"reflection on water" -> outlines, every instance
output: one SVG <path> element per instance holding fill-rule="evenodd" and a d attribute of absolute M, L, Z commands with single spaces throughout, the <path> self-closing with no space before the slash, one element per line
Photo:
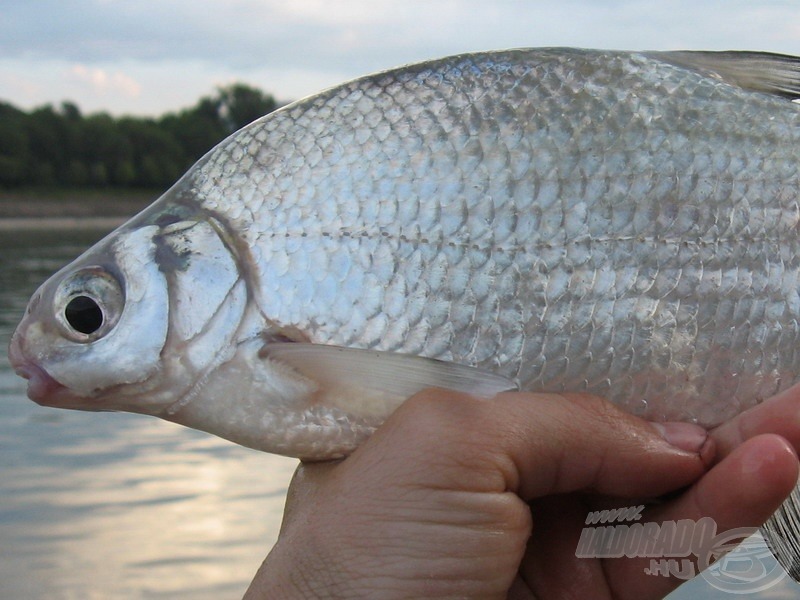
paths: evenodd
<path fill-rule="evenodd" d="M 100 236 L 87 232 L 0 232 L 0 421 L 0 598 L 34 600 L 38 599 L 239 598 L 277 536 L 286 489 L 296 461 L 248 450 L 222 440 L 149 417 L 119 413 L 84 413 L 39 407 L 25 398 L 25 382 L 13 375 L 4 356 L 10 334 L 34 289 L 46 278 Z M 719 593 L 698 577 L 670 596 L 671 600 L 719 597 Z M 798 587 L 788 579 L 761 593 L 737 596 L 743 599 L 796 598 Z"/>
<path fill-rule="evenodd" d="M 0 598 L 38 599 L 147 598 L 239 598 L 276 537 L 287 484 L 296 461 L 251 451 L 214 437 L 148 417 L 118 413 L 84 413 L 39 407 L 25 398 L 25 382 L 12 374 L 4 354 L 9 338 L 34 288 L 98 237 L 87 234 L 1 232 L 0 241 L 0 385 Z"/>

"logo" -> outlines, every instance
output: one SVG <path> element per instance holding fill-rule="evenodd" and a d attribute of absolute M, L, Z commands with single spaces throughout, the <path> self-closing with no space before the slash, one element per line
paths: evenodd
<path fill-rule="evenodd" d="M 745 527 L 730 530 L 717 535 L 712 541 L 711 546 L 705 554 L 698 556 L 698 566 L 701 570 L 701 576 L 712 586 L 722 591 L 734 594 L 748 594 L 763 591 L 776 584 L 786 576 L 786 572 L 773 557 L 765 540 L 757 528 Z"/>
<path fill-rule="evenodd" d="M 649 565 L 643 570 L 647 575 L 674 577 L 683 580 L 689 580 L 700 574 L 712 587 L 731 594 L 743 594 L 763 591 L 779 582 L 787 574 L 774 559 L 766 542 L 757 529 L 750 527 L 734 529 L 718 534 L 716 522 L 708 517 L 692 520 L 665 521 L 661 523 L 642 521 L 643 506 L 639 506 L 592 512 L 588 514 L 576 550 L 576 556 L 580 558 L 651 558 Z"/>

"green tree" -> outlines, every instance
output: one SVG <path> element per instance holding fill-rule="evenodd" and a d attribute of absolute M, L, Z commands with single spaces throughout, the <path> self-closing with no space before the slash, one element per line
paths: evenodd
<path fill-rule="evenodd" d="M 76 104 L 64 101 L 58 109 L 45 105 L 27 113 L 0 101 L 0 186 L 35 185 L 156 186 L 161 187 L 171 184 L 193 163 L 229 134 L 278 107 L 274 97 L 246 84 L 236 83 L 217 89 L 214 95 L 201 98 L 193 107 L 155 119 L 125 117 L 118 120 L 105 113 L 83 115 Z"/>
<path fill-rule="evenodd" d="M 133 170 L 133 183 L 140 186 L 153 187 L 162 187 L 173 183 L 184 169 L 188 161 L 184 149 L 174 137 L 171 132 L 155 121 L 147 119 L 126 118 L 120 121 L 120 128 L 131 145 L 132 151 L 132 157 L 131 166 Z"/>
<path fill-rule="evenodd" d="M 27 117 L 25 113 L 6 103 L 0 103 L 0 185 L 7 186 L 18 185 L 25 182 L 30 158 L 29 144 L 25 124 Z"/>
<path fill-rule="evenodd" d="M 228 133 L 219 116 L 218 105 L 212 98 L 203 98 L 191 109 L 184 110 L 177 114 L 171 114 L 164 117 L 159 122 L 165 131 L 169 132 L 180 145 L 187 160 L 184 168 L 202 156 L 223 139 Z"/>
<path fill-rule="evenodd" d="M 243 127 L 258 118 L 273 111 L 277 108 L 277 104 L 273 96 L 264 93 L 257 89 L 241 83 L 237 83 L 217 89 L 218 113 L 228 132 L 231 133 Z"/>
<path fill-rule="evenodd" d="M 40 184 L 62 183 L 70 179 L 69 175 L 73 162 L 82 158 L 76 150 L 74 131 L 60 114 L 55 111 L 52 106 L 46 105 L 32 111 L 25 121 L 27 138 L 30 151 L 28 167 L 28 175 L 29 183 Z"/>
<path fill-rule="evenodd" d="M 133 151 L 131 143 L 122 130 L 118 122 L 106 113 L 98 113 L 84 119 L 81 126 L 82 158 L 88 169 L 90 182 L 96 185 L 106 185 L 110 181 L 109 174 L 115 172 L 118 165 L 133 160 Z"/>

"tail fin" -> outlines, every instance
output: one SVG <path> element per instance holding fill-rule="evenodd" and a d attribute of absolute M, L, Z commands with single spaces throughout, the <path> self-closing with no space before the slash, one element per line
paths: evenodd
<path fill-rule="evenodd" d="M 761 529 L 763 536 L 777 560 L 794 580 L 800 582 L 800 485 L 794 489 L 789 497 L 764 525 Z"/>

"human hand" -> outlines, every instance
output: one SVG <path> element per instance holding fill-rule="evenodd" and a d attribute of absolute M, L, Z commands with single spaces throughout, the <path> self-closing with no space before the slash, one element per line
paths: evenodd
<path fill-rule="evenodd" d="M 797 413 L 800 391 L 787 392 L 710 433 L 689 424 L 668 424 L 664 429 L 625 413 L 604 401 L 590 396 L 508 393 L 488 401 L 435 389 L 411 398 L 361 447 L 343 462 L 301 464 L 291 485 L 280 538 L 256 576 L 245 598 L 568 598 L 662 598 L 682 581 L 645 575 L 646 559 L 587 559 L 574 556 L 588 511 L 641 504 L 646 499 L 673 493 L 670 499 L 645 509 L 643 518 L 658 521 L 713 517 L 719 531 L 762 524 L 790 492 L 798 477 L 798 460 L 792 446 L 800 443 L 800 423 L 784 418 Z"/>

